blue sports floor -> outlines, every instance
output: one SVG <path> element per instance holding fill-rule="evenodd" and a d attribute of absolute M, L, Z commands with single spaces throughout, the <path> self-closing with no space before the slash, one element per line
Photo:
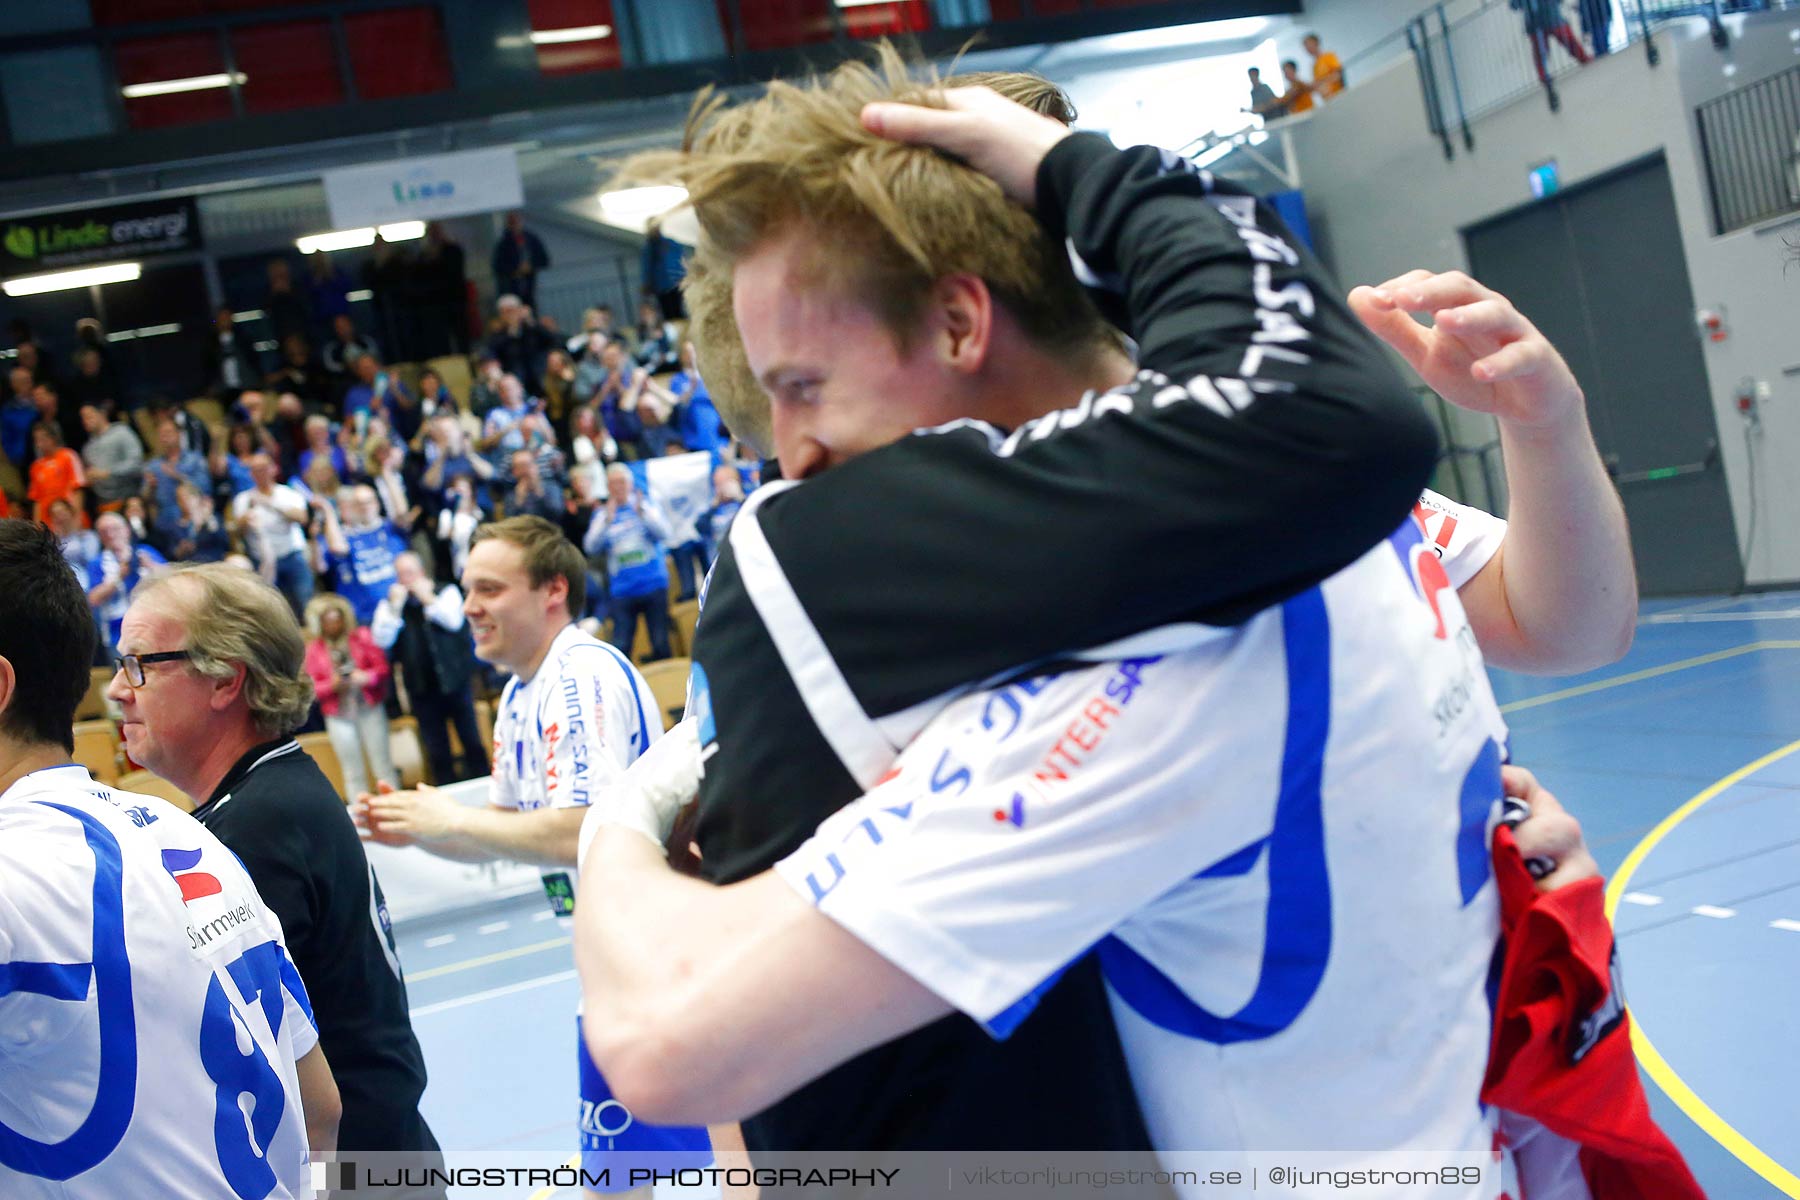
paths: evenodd
<path fill-rule="evenodd" d="M 1495 671 L 1495 689 L 1512 725 L 1514 760 L 1530 768 L 1579 817 L 1612 888 L 1622 967 L 1654 1110 L 1714 1200 L 1800 1199 L 1800 775 L 1800 593 L 1766 593 L 1745 597 L 1645 603 L 1634 648 L 1624 661 L 1585 676 L 1547 681 Z M 573 1149 L 576 984 L 566 926 L 553 920 L 539 897 L 399 929 L 415 1022 L 432 1075 L 424 1109 L 444 1146 L 464 1150 Z"/>

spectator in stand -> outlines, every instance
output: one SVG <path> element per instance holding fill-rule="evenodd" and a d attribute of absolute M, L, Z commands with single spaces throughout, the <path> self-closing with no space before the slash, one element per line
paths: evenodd
<path fill-rule="evenodd" d="M 1283 59 L 1281 65 L 1286 88 L 1280 98 L 1284 116 L 1292 116 L 1310 111 L 1315 106 L 1311 86 L 1300 77 L 1298 62 L 1292 59 Z"/>
<path fill-rule="evenodd" d="M 294 333 L 306 334 L 312 326 L 312 317 L 306 302 L 294 287 L 290 263 L 284 258 L 270 259 L 267 265 L 268 290 L 262 306 L 278 344 Z M 244 386 L 250 386 L 247 378 Z"/>
<path fill-rule="evenodd" d="M 88 436 L 82 452 L 86 472 L 96 505 L 100 511 L 115 511 L 128 496 L 142 493 L 144 448 L 136 432 L 128 424 L 114 420 L 114 406 L 110 400 L 98 404 L 85 404 L 80 411 L 80 421 Z"/>
<path fill-rule="evenodd" d="M 605 373 L 592 398 L 597 402 L 606 431 L 616 445 L 619 459 L 634 461 L 644 456 L 644 422 L 638 409 L 649 380 L 649 372 L 627 360 L 623 347 L 615 340 L 601 350 L 601 362 Z"/>
<path fill-rule="evenodd" d="M 527 305 L 535 305 L 538 278 L 551 264 L 550 256 L 539 238 L 524 227 L 522 213 L 515 211 L 505 217 L 505 227 L 492 252 L 491 265 L 496 287 L 511 294 Z"/>
<path fill-rule="evenodd" d="M 561 347 L 551 350 L 547 356 L 543 378 L 543 385 L 546 413 L 559 437 L 567 436 L 569 414 L 574 404 L 573 391 L 577 373 L 573 361 Z"/>
<path fill-rule="evenodd" d="M 128 497 L 120 511 L 120 515 L 124 518 L 131 533 L 133 541 L 153 545 L 160 553 L 163 549 L 156 545 L 156 531 L 150 520 L 142 494 Z"/>
<path fill-rule="evenodd" d="M 744 499 L 742 481 L 735 465 L 729 462 L 721 462 L 712 470 L 713 503 L 701 524 L 707 547 L 707 563 L 709 570 L 723 545 L 731 522 L 741 507 Z"/>
<path fill-rule="evenodd" d="M 77 344 L 73 358 L 74 372 L 66 382 L 65 395 L 76 407 L 97 400 L 109 400 L 122 404 L 126 401 L 124 382 L 120 370 L 99 322 L 93 318 L 81 318 L 76 327 Z"/>
<path fill-rule="evenodd" d="M 650 660 L 669 658 L 668 625 L 669 580 L 665 550 L 671 530 L 658 505 L 636 489 L 630 468 L 617 462 L 607 469 L 608 501 L 597 511 L 582 544 L 589 557 L 604 556 L 607 561 L 613 623 L 612 644 L 630 656 L 639 617 L 643 619 L 651 646 Z"/>
<path fill-rule="evenodd" d="M 403 534 L 409 536 L 416 530 L 423 508 L 413 501 L 414 485 L 407 479 L 405 465 L 408 457 L 405 446 L 387 437 L 372 438 L 364 448 L 364 475 L 376 498 L 381 516 Z"/>
<path fill-rule="evenodd" d="M 80 458 L 64 445 L 59 427 L 51 422 L 40 421 L 32 429 L 35 455 L 29 470 L 28 497 L 32 503 L 32 518 L 45 525 L 49 524 L 49 505 L 58 500 L 69 502 L 81 515 L 82 524 L 86 525 L 86 480 Z"/>
<path fill-rule="evenodd" d="M 16 365 L 24 368 L 31 374 L 33 382 L 52 377 L 55 373 L 51 357 L 44 345 L 32 332 L 28 322 L 23 318 L 14 318 L 11 323 L 16 355 Z"/>
<path fill-rule="evenodd" d="M 415 357 L 415 298 L 411 293 L 412 274 L 408 255 L 378 233 L 371 248 L 371 255 L 362 268 L 362 284 L 371 293 L 377 328 L 383 345 L 389 347 L 398 362 Z"/>
<path fill-rule="evenodd" d="M 594 334 L 600 334 L 603 344 L 617 335 L 613 311 L 609 305 L 602 304 L 583 310 L 581 330 L 566 340 L 565 348 L 570 358 L 579 360 L 586 351 Z"/>
<path fill-rule="evenodd" d="M 303 480 L 307 477 L 314 462 L 321 458 L 328 460 L 340 480 L 349 476 L 349 461 L 344 448 L 334 439 L 331 420 L 322 415 L 315 414 L 305 419 L 306 449 L 301 452 L 296 463 L 297 472 Z"/>
<path fill-rule="evenodd" d="M 412 263 L 413 290 L 419 321 L 419 358 L 466 351 L 466 271 L 464 250 L 448 236 L 440 222 L 426 224 L 425 236 Z"/>
<path fill-rule="evenodd" d="M 48 524 L 58 538 L 63 554 L 85 591 L 93 584 L 89 570 L 99 555 L 100 547 L 97 535 L 90 529 L 85 528 L 74 506 L 68 500 L 57 500 L 50 505 Z"/>
<path fill-rule="evenodd" d="M 389 725 L 384 703 L 388 689 L 389 665 L 367 628 L 355 624 L 350 606 L 341 596 L 325 594 L 314 597 L 305 608 L 305 625 L 308 635 L 304 666 L 313 683 L 328 736 L 342 768 L 346 794 L 352 797 L 372 790 L 364 763 L 365 753 L 377 780 L 398 788 L 399 782 L 389 752 Z"/>
<path fill-rule="evenodd" d="M 565 501 L 565 510 L 558 522 L 571 542 L 578 545 L 582 543 L 596 513 L 605 503 L 604 469 L 595 464 L 595 471 L 572 473 Z M 604 615 L 606 610 L 603 606 L 599 611 Z"/>
<path fill-rule="evenodd" d="M 496 357 L 490 352 L 484 350 L 478 361 L 472 382 L 469 403 L 469 412 L 478 419 L 484 420 L 487 414 L 500 404 L 499 383 L 505 373 Z"/>
<path fill-rule="evenodd" d="M 423 420 L 431 418 L 440 410 L 454 413 L 459 407 L 457 400 L 444 382 L 437 370 L 426 366 L 419 374 L 417 391 Z"/>
<path fill-rule="evenodd" d="M 254 482 L 249 470 L 247 459 L 249 454 L 254 452 L 254 445 L 248 430 L 242 426 L 234 426 L 228 438 L 215 443 L 207 459 L 209 481 L 208 494 L 212 501 L 215 512 L 225 512 L 238 494 L 253 487 Z M 240 440 L 244 449 L 244 458 L 240 459 L 234 451 Z"/>
<path fill-rule="evenodd" d="M 258 401 L 261 411 L 268 415 L 257 423 L 260 433 L 258 440 L 259 448 L 275 457 L 283 477 L 294 475 L 298 470 L 299 456 L 308 446 L 306 430 L 307 413 L 300 398 L 292 392 L 284 392 L 272 397 L 264 393 L 246 393 Z"/>
<path fill-rule="evenodd" d="M 22 473 L 27 469 L 32 455 L 31 430 L 40 418 L 33 393 L 35 385 L 30 369 L 16 365 L 9 373 L 8 377 L 11 393 L 0 408 L 0 452 Z"/>
<path fill-rule="evenodd" d="M 586 496 L 599 497 L 604 493 L 604 466 L 617 458 L 617 447 L 607 436 L 601 425 L 598 409 L 593 405 L 585 405 L 576 409 L 572 423 L 569 476 L 571 484 L 582 482 Z"/>
<path fill-rule="evenodd" d="M 80 421 L 79 414 L 81 405 L 75 401 L 74 395 L 53 380 L 45 380 L 34 384 L 33 401 L 42 419 L 53 422 L 67 447 L 73 452 L 78 452 L 85 446 L 86 432 Z"/>
<path fill-rule="evenodd" d="M 169 556 L 172 561 L 206 563 L 222 561 L 231 551 L 230 533 L 218 517 L 211 492 L 183 484 L 178 491 L 178 498 L 182 511 L 182 519 L 175 530 L 173 543 Z"/>
<path fill-rule="evenodd" d="M 358 624 L 367 625 L 373 618 L 376 607 L 396 578 L 394 563 L 398 555 L 407 551 L 407 542 L 398 529 L 383 517 L 374 489 L 364 485 L 343 489 L 339 513 L 324 509 L 324 537 L 325 561 L 337 593 L 349 603 Z"/>
<path fill-rule="evenodd" d="M 1251 87 L 1250 102 L 1242 111 L 1262 116 L 1267 120 L 1274 120 L 1285 114 L 1285 110 L 1272 88 L 1261 80 L 1260 68 L 1250 67 L 1247 71 Z"/>
<path fill-rule="evenodd" d="M 1328 101 L 1342 91 L 1344 84 L 1344 74 L 1341 62 L 1335 53 L 1323 49 L 1321 40 L 1316 33 L 1308 33 L 1303 40 L 1303 47 L 1312 59 L 1312 73 L 1311 92 L 1319 101 Z"/>
<path fill-rule="evenodd" d="M 249 339 L 238 332 L 232 307 L 227 303 L 216 310 L 213 336 L 208 340 L 206 357 L 209 394 L 221 400 L 235 398 L 244 390 L 255 386 L 265 375 Z"/>
<path fill-rule="evenodd" d="M 435 785 L 484 776 L 491 770 L 473 707 L 471 683 L 475 668 L 473 644 L 466 626 L 462 596 L 454 583 L 436 588 L 418 555 L 406 552 L 395 559 L 396 580 L 378 606 L 370 630 L 375 644 L 387 653 L 392 667 L 400 671 Z M 463 751 L 462 767 L 458 771 L 452 755 L 448 731 L 453 724 Z"/>
<path fill-rule="evenodd" d="M 441 413 L 428 424 L 424 454 L 426 465 L 421 478 L 421 486 L 427 499 L 439 506 L 445 503 L 451 489 L 458 479 L 480 486 L 475 489 L 484 501 L 489 493 L 485 485 L 495 473 L 489 459 L 472 452 L 466 430 L 455 416 Z"/>
<path fill-rule="evenodd" d="M 185 482 L 202 489 L 210 489 L 210 476 L 204 456 L 184 446 L 179 428 L 173 420 L 166 416 L 155 425 L 155 439 L 158 457 L 150 462 L 145 473 L 144 495 L 151 503 L 151 520 L 164 539 L 180 521 L 181 515 L 177 493 L 179 486 Z"/>
<path fill-rule="evenodd" d="M 336 469 L 329 458 L 320 457 L 313 460 L 308 470 L 300 476 L 294 486 L 312 508 L 317 508 L 322 504 L 326 509 L 336 512 L 344 485 L 344 478 Z M 322 565 L 315 568 L 317 573 L 323 573 L 324 569 Z"/>
<path fill-rule="evenodd" d="M 277 482 L 277 465 L 267 453 L 257 453 L 250 461 L 254 487 L 234 498 L 230 514 L 231 527 L 238 534 L 263 577 L 279 589 L 297 615 L 302 614 L 314 591 L 313 573 L 309 564 L 304 530 L 309 520 L 308 502 L 292 488 Z"/>
<path fill-rule="evenodd" d="M 165 420 L 173 422 L 179 432 L 183 448 L 204 458 L 210 448 L 211 434 L 205 422 L 195 417 L 182 406 L 165 397 L 156 397 L 150 404 L 150 415 L 153 428 Z"/>
<path fill-rule="evenodd" d="M 333 328 L 339 316 L 349 316 L 349 292 L 354 288 L 350 277 L 325 251 L 315 251 L 306 257 L 308 269 L 306 288 L 314 319 L 314 330 L 327 331 Z"/>
<path fill-rule="evenodd" d="M 686 315 L 680 287 L 687 271 L 687 261 L 692 249 L 663 235 L 659 218 L 652 218 L 647 222 L 640 266 L 642 283 L 645 298 L 656 302 L 663 317 L 671 321 L 681 319 Z"/>
<path fill-rule="evenodd" d="M 149 546 L 134 540 L 132 528 L 120 514 L 109 513 L 100 516 L 96 530 L 100 544 L 100 552 L 90 573 L 93 583 L 88 592 L 89 606 L 94 610 L 105 646 L 109 648 L 116 647 L 122 622 L 132 594 L 152 570 L 167 563 L 164 556 Z"/>
<path fill-rule="evenodd" d="M 1590 57 L 1573 31 L 1562 8 L 1561 0 L 1509 0 L 1510 7 L 1523 13 L 1526 36 L 1530 44 L 1535 68 L 1540 82 L 1547 85 L 1551 82 L 1547 61 L 1550 41 L 1555 39 L 1580 64 L 1586 64 Z"/>
<path fill-rule="evenodd" d="M 281 342 L 281 360 L 277 367 L 265 377 L 264 383 L 272 391 L 294 393 L 309 408 L 324 410 L 332 407 L 337 399 L 332 392 L 331 382 L 321 365 L 312 354 L 310 342 L 304 334 L 291 334 Z"/>
<path fill-rule="evenodd" d="M 542 517 L 554 524 L 560 524 L 565 514 L 565 504 L 562 489 L 553 482 L 546 482 L 542 476 L 536 456 L 529 450 L 521 449 L 512 454 L 510 462 L 514 485 L 507 504 L 506 516 L 534 515 Z"/>
<path fill-rule="evenodd" d="M 550 437 L 549 426 L 538 411 L 527 404 L 525 390 L 516 376 L 502 376 L 500 388 L 502 403 L 487 415 L 479 448 L 494 466 L 490 485 L 502 493 L 512 490 L 511 457 L 517 451 L 523 449 L 535 452 L 541 442 Z"/>
<path fill-rule="evenodd" d="M 364 355 L 379 355 L 379 346 L 372 337 L 358 332 L 350 316 L 346 313 L 333 317 L 333 336 L 324 346 L 321 357 L 324 371 L 331 385 L 334 402 L 338 400 L 353 381 L 351 370 L 356 359 Z"/>
<path fill-rule="evenodd" d="M 698 371 L 695 350 L 692 342 L 684 342 L 681 355 L 681 369 L 669 380 L 666 389 L 674 401 L 674 411 L 670 421 L 671 428 L 688 449 L 696 451 L 719 451 L 725 449 L 726 441 L 722 420 Z"/>
<path fill-rule="evenodd" d="M 656 373 L 676 369 L 679 365 L 679 338 L 672 321 L 664 316 L 658 303 L 652 299 L 640 303 L 637 330 L 638 345 L 634 356 L 636 362 L 650 372 Z"/>
<path fill-rule="evenodd" d="M 346 423 L 354 422 L 361 413 L 365 418 L 380 417 L 402 434 L 402 440 L 408 440 L 416 434 L 422 420 L 417 401 L 406 388 L 397 375 L 385 369 L 376 355 L 371 354 L 358 357 L 352 368 L 354 381 L 344 395 L 343 410 Z"/>
<path fill-rule="evenodd" d="M 531 396 L 540 394 L 540 371 L 548 352 L 555 344 L 554 339 L 545 332 L 533 316 L 531 308 L 517 296 L 509 294 L 501 296 L 497 302 L 496 324 L 488 340 L 488 350 L 500 365 L 502 373 L 516 375 Z"/>
<path fill-rule="evenodd" d="M 460 579 L 467 562 L 472 537 L 476 529 L 487 517 L 478 504 L 474 481 L 470 475 L 458 475 L 448 489 L 448 502 L 438 516 L 437 537 L 445 552 L 440 557 L 440 561 L 448 564 L 450 577 Z"/>

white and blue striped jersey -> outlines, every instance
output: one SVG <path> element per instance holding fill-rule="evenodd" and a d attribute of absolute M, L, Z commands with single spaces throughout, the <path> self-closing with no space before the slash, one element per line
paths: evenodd
<path fill-rule="evenodd" d="M 974 693 L 954 701 L 912 742 L 874 789 L 830 818 L 776 869 L 801 896 L 999 1037 L 1007 1036 L 1066 965 L 1097 945 L 1134 1084 L 1159 1151 L 1489 1151 L 1493 1127 L 1478 1103 L 1492 1020 L 1485 988 L 1500 929 L 1487 848 L 1499 807 L 1505 730 L 1458 596 L 1416 522 L 1412 522 L 1324 583 L 1233 628 L 1180 627 L 1138 639 L 1130 657 Z M 1404 1196 L 1491 1197 L 1498 1185 L 1405 1191 Z"/>
<path fill-rule="evenodd" d="M 202 1200 L 277 1200 L 312 1196 L 305 1125 L 295 1065 L 319 1040 L 304 988 L 288 956 L 280 927 L 235 857 L 194 819 L 160 799 L 120 792 L 97 783 L 78 765 L 27 774 L 0 796 L 0 1194 L 12 1200 L 107 1200 L 128 1196 L 178 1196 Z"/>

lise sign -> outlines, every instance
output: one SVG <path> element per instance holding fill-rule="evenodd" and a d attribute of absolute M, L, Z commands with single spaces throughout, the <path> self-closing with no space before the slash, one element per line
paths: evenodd
<path fill-rule="evenodd" d="M 194 199 L 185 197 L 13 218 L 0 221 L 0 275 L 9 278 L 79 265 L 199 249 L 203 243 Z"/>
<path fill-rule="evenodd" d="M 427 220 L 518 208 L 522 203 L 522 187 L 514 148 L 506 146 L 326 171 L 322 178 L 333 225 L 341 230 L 411 220 Z"/>

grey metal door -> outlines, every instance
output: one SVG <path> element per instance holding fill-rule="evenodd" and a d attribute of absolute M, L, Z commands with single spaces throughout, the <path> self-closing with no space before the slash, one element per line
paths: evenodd
<path fill-rule="evenodd" d="M 1630 524 L 1641 589 L 1647 596 L 1737 590 L 1744 578 L 1694 311 L 1666 164 L 1659 154 L 1463 231 L 1474 275 L 1508 296 L 1564 353 L 1586 394 L 1596 441 L 1619 485 Z"/>

